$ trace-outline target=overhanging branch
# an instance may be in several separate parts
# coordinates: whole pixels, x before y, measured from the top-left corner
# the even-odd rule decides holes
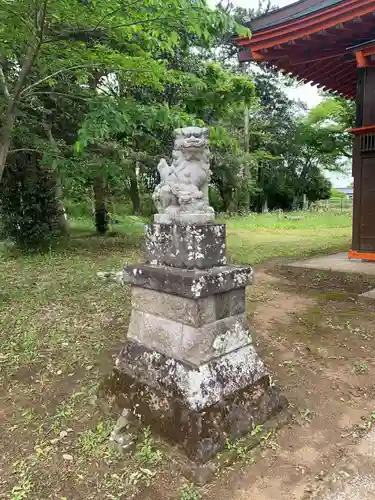
[[[124,9],[129,8],[139,3],[143,3],[143,0],[136,0],[126,5],[122,5],[118,8],[104,15],[99,21],[94,29],[94,30],[98,28],[104,20],[119,12],[120,12]]]
[[[17,149],[9,150],[7,155],[19,152],[40,152],[40,150],[33,148],[19,148]]]
[[[90,98],[86,97],[65,93],[53,91],[39,91],[37,92],[33,92],[32,96],[33,95],[47,95],[51,97],[58,96],[65,97],[74,100],[79,100],[86,101]]]
[[[60,74],[78,69],[89,68],[89,67],[93,68],[97,66],[98,65],[77,65],[67,68],[63,68],[52,73],[47,76],[40,79],[27,87],[25,87],[21,93],[21,96],[25,95],[25,94],[42,83]]]
[[[101,67],[101,65],[95,64],[90,64],[88,65],[79,65],[73,66],[69,68],[63,68],[47,76],[40,79],[27,87],[25,87],[21,93],[21,97],[27,94],[31,90],[47,80],[65,72],[74,71],[72,70],[87,68],[92,68],[92,69]],[[135,68],[131,69],[116,68],[116,69],[127,72],[148,73],[150,72],[150,70],[136,69]],[[113,69],[107,68],[108,72],[114,71]]]

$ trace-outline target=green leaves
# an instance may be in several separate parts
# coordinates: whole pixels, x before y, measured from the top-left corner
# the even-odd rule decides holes
[[[147,184],[152,186],[158,156],[171,154],[174,128],[187,125],[209,125],[212,129],[212,147],[236,154],[241,147],[236,122],[240,122],[244,107],[254,104],[254,87],[247,77],[212,63],[215,47],[223,37],[230,37],[234,34],[249,35],[248,31],[221,9],[211,9],[205,0],[93,0],[86,2],[75,0],[0,0],[0,33],[4,42],[0,48],[0,61],[9,93],[13,96],[17,117],[12,134],[12,142],[19,147],[37,146],[38,150],[52,151],[44,157],[58,168],[64,183],[68,185],[74,176],[91,179],[98,170],[123,182],[136,165],[141,176],[147,171]],[[0,116],[6,111],[5,102],[0,93]],[[28,62],[22,82],[19,67]]]

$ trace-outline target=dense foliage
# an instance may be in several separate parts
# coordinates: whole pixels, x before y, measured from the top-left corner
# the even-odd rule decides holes
[[[56,185],[55,172],[40,164],[38,156],[35,152],[21,152],[13,157],[4,173],[3,180],[0,186],[0,207],[2,231],[23,249],[41,249],[48,250],[65,232],[65,217],[56,195]]]
[[[291,101],[284,88],[294,84],[272,71],[238,67],[232,37],[233,33],[250,35],[243,24],[253,16],[272,8],[271,4],[261,5],[257,11],[234,8],[229,2],[212,10],[204,0],[0,0],[0,183],[3,200],[0,209],[9,235],[24,246],[43,243],[64,232],[65,219],[61,215],[61,201],[68,209],[79,204],[96,213],[94,219],[97,230],[103,234],[107,231],[110,219],[120,207],[128,206],[133,213],[149,214],[153,211],[150,195],[158,180],[156,166],[161,155],[168,158],[172,150],[174,128],[185,125],[207,125],[211,131],[212,169],[211,201],[217,211],[241,212],[264,207],[289,209],[300,206],[305,195],[311,201],[330,196],[330,186],[322,171],[342,169],[342,158],[350,155],[350,141],[344,131],[353,115],[352,105],[338,99],[327,99],[307,114],[300,103]],[[16,179],[28,177],[28,160],[32,156],[34,187]],[[26,231],[22,220],[30,221]]]

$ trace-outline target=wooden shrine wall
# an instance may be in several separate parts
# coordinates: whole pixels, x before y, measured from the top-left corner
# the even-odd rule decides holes
[[[374,130],[368,129],[364,129],[360,134],[355,136],[353,148],[353,167],[354,189],[353,222],[353,234],[352,249],[361,252],[375,253],[375,68],[358,68],[357,101],[356,128],[367,127],[373,126]]]

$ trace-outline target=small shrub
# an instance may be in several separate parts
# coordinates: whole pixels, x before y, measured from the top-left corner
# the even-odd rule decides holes
[[[179,500],[199,500],[200,497],[193,485],[185,485],[180,489],[179,494]]]
[[[46,250],[57,243],[63,234],[65,229],[62,224],[63,216],[61,208],[56,195],[56,179],[54,173],[47,168],[40,165],[39,159],[35,153],[23,153],[12,160],[5,170],[3,179],[0,185],[0,215],[3,235],[14,242],[22,249],[29,250]]]
[[[366,363],[358,362],[354,364],[354,369],[357,374],[364,374],[368,372],[369,370],[369,368],[367,364]]]
[[[97,456],[101,455],[106,448],[109,436],[111,431],[113,427],[113,422],[110,420],[105,420],[98,423],[95,430],[90,429],[81,434],[78,442],[80,447],[85,455],[90,456]]]
[[[162,455],[160,451],[156,448],[149,426],[143,430],[143,439],[138,445],[136,450],[135,457],[140,464],[151,466],[151,465],[155,465],[161,461]]]

